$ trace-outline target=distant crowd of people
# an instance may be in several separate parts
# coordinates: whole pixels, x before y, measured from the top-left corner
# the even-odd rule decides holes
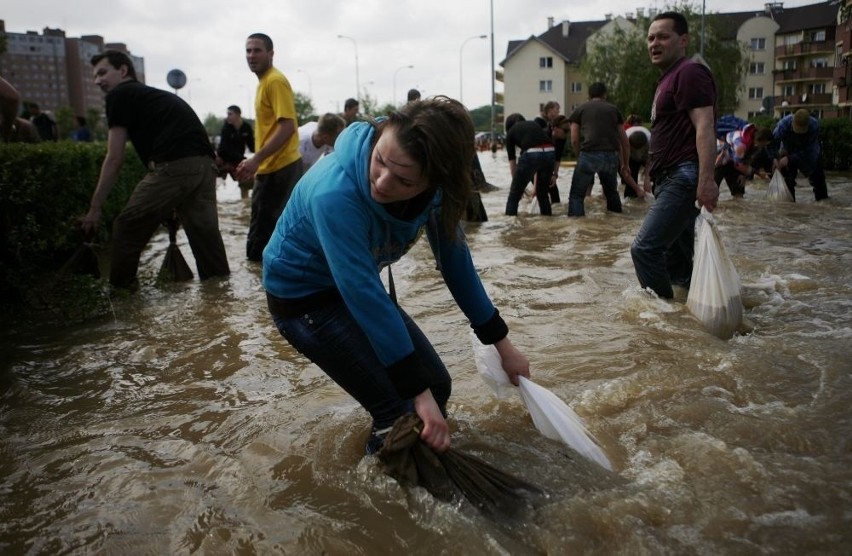
[[[94,81],[106,94],[107,152],[81,229],[92,237],[100,227],[101,209],[115,183],[129,140],[148,171],[113,224],[110,284],[119,288],[135,289],[140,255],[161,222],[176,213],[184,227],[201,279],[226,276],[230,270],[217,218],[216,177],[232,176],[252,207],[244,257],[260,264],[271,318],[283,337],[349,393],[371,414],[372,426],[366,450],[378,451],[390,426],[404,413],[415,412],[423,421],[420,438],[439,453],[451,445],[446,413],[452,378],[431,343],[397,302],[391,268],[423,234],[427,236],[443,280],[480,341],[495,345],[509,379],[516,385],[520,376],[529,377],[529,362],[508,338],[509,328],[480,282],[459,222],[471,216],[472,201],[483,184],[470,113],[457,101],[441,96],[424,99],[413,89],[405,106],[379,121],[360,121],[358,100],[347,99],[342,115],[329,113],[300,127],[289,80],[273,65],[273,41],[267,34],[253,33],[244,42],[248,68],[258,77],[254,128],[242,119],[240,107],[231,105],[215,151],[197,114],[179,96],[138,83],[132,60],[124,53],[110,49],[91,58]],[[514,216],[530,183],[542,216],[553,215],[552,204],[561,202],[558,183],[562,153],[569,143],[577,159],[568,193],[568,217],[582,217],[595,174],[602,185],[608,212],[622,212],[619,177],[626,197],[655,196],[630,250],[639,283],[664,298],[673,298],[672,285],[688,285],[692,270],[694,223],[700,208],[715,210],[723,179],[735,197],[743,195],[745,182],[757,173],[779,169],[793,193],[798,172],[808,177],[817,201],[828,197],[819,157],[819,122],[803,109],[783,118],[772,132],[746,124],[717,138],[716,90],[709,68],[685,57],[689,38],[687,22],[681,13],[665,12],[654,16],[647,33],[648,54],[661,73],[651,110],[650,129],[634,116],[626,118],[608,100],[604,83],[589,86],[589,100],[564,117],[557,102],[547,103],[533,121],[517,113],[507,116],[505,142],[511,178],[504,214]],[[2,80],[2,137],[6,142],[57,131],[30,105],[31,122],[17,116],[20,97]],[[379,273],[386,268],[389,293]]]

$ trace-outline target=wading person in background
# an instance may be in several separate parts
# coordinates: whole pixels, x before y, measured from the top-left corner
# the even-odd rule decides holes
[[[255,153],[254,132],[251,126],[241,118],[241,108],[235,105],[231,105],[227,109],[226,119],[220,132],[220,141],[217,151],[216,163],[219,170],[219,177],[223,178],[228,175],[236,181],[236,170],[238,166],[245,158],[246,148],[252,153]],[[238,182],[242,199],[246,199],[253,185],[253,178]]]
[[[133,289],[137,285],[136,277],[141,253],[158,226],[176,210],[184,227],[201,279],[229,275],[229,267],[218,223],[214,153],[205,129],[192,108],[176,95],[138,83],[131,59],[124,52],[109,50],[92,57],[94,81],[106,94],[106,115],[108,127],[107,151],[89,209],[82,221],[83,232],[89,236],[97,234],[102,207],[116,181],[124,159],[126,143],[129,139],[149,171],[137,185],[126,205],[113,223],[110,282],[115,287]]]
[[[745,182],[752,179],[757,172],[763,171],[768,160],[764,153],[767,146],[772,140],[772,134],[767,128],[758,128],[753,124],[748,124],[742,129],[728,132],[723,139],[717,140],[717,152],[714,175],[715,182],[719,185],[724,179],[732,196],[736,198],[743,198],[745,191]],[[766,159],[761,164],[760,159]]]
[[[569,197],[568,216],[580,217],[585,215],[584,202],[587,191],[593,184],[596,173],[599,177],[607,203],[607,211],[621,213],[622,209],[621,201],[617,190],[617,178],[620,173],[627,183],[638,195],[643,197],[644,193],[630,176],[627,164],[629,153],[629,147],[621,114],[616,106],[606,101],[606,86],[599,81],[589,86],[589,100],[576,108],[569,118],[571,125],[571,144],[578,161],[573,173]]]
[[[444,96],[409,103],[379,123],[358,122],[348,127],[339,137],[333,153],[321,159],[300,181],[264,253],[263,280],[271,313],[282,336],[352,396],[371,414],[373,427],[366,452],[377,452],[387,431],[401,415],[415,411],[425,425],[419,437],[437,452],[450,447],[450,435],[446,421],[446,404],[451,392],[451,377],[429,340],[384,288],[379,270],[401,259],[425,230],[445,283],[482,343],[495,345],[511,382],[530,374],[528,361],[507,338],[508,328],[490,300],[478,276],[459,223],[472,191],[470,163],[474,153],[472,121],[463,105]]]
[[[535,178],[535,194],[538,201],[541,215],[550,216],[552,212],[548,189],[554,178],[554,150],[553,140],[549,134],[534,121],[527,121],[519,112],[508,116],[505,121],[506,135],[506,148],[512,180],[505,210],[506,215],[513,216],[517,215],[519,203],[528,184]],[[520,155],[516,155],[516,148],[520,150]]]
[[[796,175],[799,171],[807,177],[814,193],[815,200],[819,201],[828,198],[825,176],[820,158],[819,131],[819,122],[805,109],[799,109],[793,114],[787,115],[779,121],[773,132],[775,146],[778,152],[774,167],[780,169],[788,188],[795,200]]]
[[[542,109],[541,114],[534,119],[552,138],[554,146],[554,165],[553,172],[548,191],[551,203],[561,203],[560,193],[557,184],[562,156],[569,139],[567,135],[559,139],[553,138],[552,132],[555,120],[560,116],[560,105],[556,100],[552,100],[545,103]]]
[[[672,283],[688,287],[692,275],[695,220],[699,212],[695,202],[711,211],[716,207],[720,190],[713,179],[716,150],[715,123],[715,83],[708,67],[685,58],[688,41],[688,25],[684,16],[676,12],[663,12],[651,21],[647,37],[647,44],[651,62],[662,72],[653,100],[651,120],[653,125],[649,153],[649,173],[656,202],[650,207],[631,248],[631,254],[639,282],[643,288],[650,288],[662,298],[673,298]]]
[[[345,126],[345,122],[338,114],[326,113],[316,122],[308,122],[299,127],[299,149],[302,160],[304,173],[321,157],[333,151],[336,139]]]
[[[0,76],[0,142],[11,143],[17,142],[34,143],[41,141],[37,130],[28,120],[17,116],[20,105],[20,94],[11,84]]]
[[[639,180],[640,169],[646,169],[648,160],[649,144],[651,135],[650,130],[643,126],[633,123],[630,127],[626,127],[626,134],[629,148],[628,161],[628,168],[629,174],[635,185],[648,180]],[[636,189],[627,183],[623,174],[621,182],[625,185],[624,192],[624,197],[639,197]]]
[[[360,106],[358,100],[351,98],[347,98],[344,104],[344,111],[341,115],[345,122],[347,127],[353,123],[358,120],[358,114]]]
[[[298,125],[292,89],[286,77],[272,65],[274,52],[272,40],[266,34],[256,33],[249,36],[246,42],[246,58],[250,70],[257,75],[259,81],[255,101],[255,145],[257,149],[253,156],[241,162],[237,168],[237,178],[240,182],[254,178],[251,205],[251,214],[247,242],[247,258],[252,261],[261,261],[263,251],[296,183],[302,174],[302,165],[299,150]]]

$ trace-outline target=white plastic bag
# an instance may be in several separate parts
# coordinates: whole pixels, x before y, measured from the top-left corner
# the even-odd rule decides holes
[[[546,437],[555,440],[560,440],[585,457],[612,471],[611,463],[601,449],[593,435],[587,430],[583,421],[571,408],[549,390],[524,377],[519,377],[520,390],[521,396],[530,413],[536,428]]]
[[[715,220],[710,212],[703,208],[700,215],[696,220],[696,246],[690,288],[687,300],[687,307],[704,325],[709,332],[723,339],[729,339],[740,326],[743,315],[739,276],[725,250],[724,245],[719,235]]]
[[[546,437],[555,440],[560,440],[577,452],[607,469],[612,470],[611,464],[592,435],[586,428],[582,419],[552,392],[528,379],[519,377],[520,395],[532,417],[535,427]],[[515,388],[511,383],[502,367],[500,356],[494,346],[481,344],[473,332],[471,333],[476,365],[483,379],[494,391],[498,398],[504,399],[512,395]]]
[[[780,170],[776,169],[773,174],[769,183],[767,191],[767,198],[773,201],[786,201],[790,202],[794,201],[793,197],[785,182]]]
[[[496,396],[501,399],[507,399],[515,395],[515,389],[502,367],[500,356],[496,349],[493,345],[485,345],[481,343],[473,331],[471,329],[470,334],[476,365],[482,379],[493,389]]]

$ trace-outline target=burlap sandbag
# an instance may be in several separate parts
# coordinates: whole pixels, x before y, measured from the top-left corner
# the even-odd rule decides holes
[[[382,448],[378,453],[384,472],[406,486],[421,486],[441,501],[452,502],[458,500],[460,494],[482,512],[493,517],[512,517],[546,499],[545,493],[537,486],[502,471],[476,457],[452,448],[441,454],[436,453],[419,439],[423,424],[416,414],[408,414],[399,418],[386,437]]]

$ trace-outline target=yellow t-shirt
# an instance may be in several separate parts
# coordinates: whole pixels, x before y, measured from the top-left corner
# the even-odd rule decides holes
[[[298,125],[292,89],[286,77],[272,66],[260,79],[256,90],[255,107],[256,120],[255,125],[255,144],[258,151],[267,142],[277,127],[279,119],[291,119],[294,123],[294,132],[280,150],[263,160],[258,169],[257,174],[268,174],[276,171],[294,162],[300,158],[299,148]]]

